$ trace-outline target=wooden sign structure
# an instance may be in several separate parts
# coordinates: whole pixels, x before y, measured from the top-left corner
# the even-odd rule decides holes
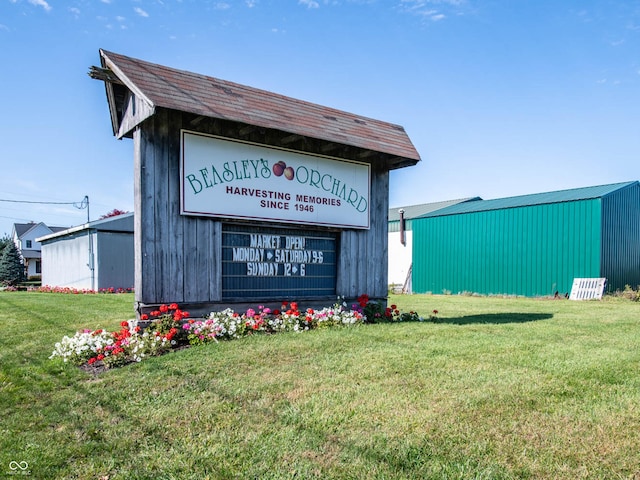
[[[259,304],[278,307],[283,300],[295,300],[306,307],[322,307],[334,303],[337,296],[353,299],[364,293],[384,303],[387,295],[387,227],[389,170],[415,165],[420,158],[403,127],[203,75],[179,70],[100,50],[101,67],[91,67],[90,76],[104,82],[115,137],[134,139],[135,295],[137,316],[165,303],[175,303],[197,315],[228,307],[242,309]]]

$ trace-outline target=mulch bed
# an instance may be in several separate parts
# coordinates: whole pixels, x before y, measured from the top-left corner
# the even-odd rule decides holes
[[[103,361],[98,360],[92,364],[86,363],[79,366],[79,369],[94,376],[97,376],[109,370],[116,368],[121,368],[136,362],[131,361],[117,367],[112,367],[110,368],[105,365]],[[181,345],[174,348],[165,353],[166,354],[186,349],[191,347],[191,345]]]

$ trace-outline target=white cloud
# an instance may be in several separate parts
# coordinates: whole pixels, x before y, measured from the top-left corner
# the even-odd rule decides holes
[[[124,22],[126,19],[126,17],[121,16],[117,16],[115,17],[118,22]]]
[[[139,16],[144,17],[149,17],[149,15],[146,11],[139,7],[134,7],[134,10]]]
[[[214,5],[214,9],[219,10],[226,10],[232,7],[231,6],[229,3],[223,2],[218,2]]]
[[[245,3],[249,8],[253,8],[258,2],[257,0],[246,0]]]
[[[297,2],[301,5],[307,6],[307,8],[319,8],[319,3],[313,0],[300,0]]]
[[[35,6],[39,6],[43,7],[45,11],[51,11],[52,9],[52,7],[44,0],[28,0],[30,4],[31,4]]]
[[[80,13],[81,13],[80,9],[79,9],[75,7],[70,7],[69,6],[68,11],[73,14],[76,19],[80,17]]]
[[[9,31],[9,28],[5,25],[4,24],[0,24],[0,30]]]
[[[402,12],[407,13],[421,17],[431,21],[439,21],[445,19],[447,16],[443,10],[448,11],[459,12],[466,4],[468,0],[400,0],[398,9]]]

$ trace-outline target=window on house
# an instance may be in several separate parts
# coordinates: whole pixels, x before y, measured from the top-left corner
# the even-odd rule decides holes
[[[32,240],[26,240],[26,248],[32,248]]]
[[[35,269],[36,270],[36,274],[41,274],[41,262],[40,260],[36,260]]]

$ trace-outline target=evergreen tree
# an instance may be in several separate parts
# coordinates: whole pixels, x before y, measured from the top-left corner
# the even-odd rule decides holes
[[[2,251],[0,258],[0,284],[12,285],[16,285],[24,280],[24,266],[18,250],[14,243],[10,242]]]
[[[0,238],[0,255],[1,255],[4,249],[9,243],[13,243],[12,239],[5,233],[5,235],[4,236]]]

